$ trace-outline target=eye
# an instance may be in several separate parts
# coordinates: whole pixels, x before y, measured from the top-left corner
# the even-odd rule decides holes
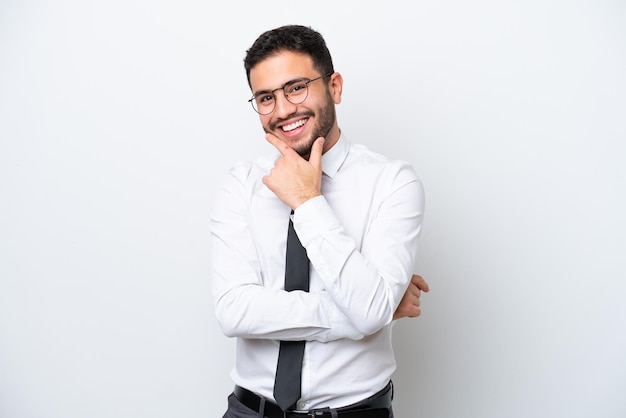
[[[306,83],[304,82],[298,82],[296,83],[291,85],[287,87],[287,93],[290,95],[297,95],[306,91],[307,87]]]
[[[258,98],[256,98],[257,103],[266,105],[272,103],[273,99],[274,101],[274,96],[271,94],[264,94],[256,97]]]

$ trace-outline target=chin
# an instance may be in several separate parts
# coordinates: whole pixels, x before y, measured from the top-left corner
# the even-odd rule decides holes
[[[304,158],[308,159],[309,156],[311,152],[314,140],[308,140],[308,141],[301,143],[294,147],[292,147],[298,154]]]

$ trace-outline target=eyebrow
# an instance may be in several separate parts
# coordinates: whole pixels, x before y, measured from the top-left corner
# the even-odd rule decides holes
[[[253,98],[255,98],[260,95],[265,94],[272,93],[272,94],[276,91],[282,89],[288,85],[291,84],[301,81],[307,81],[311,79],[304,77],[300,77],[288,81],[281,86],[272,90],[267,89],[265,90],[261,90],[253,93]]]

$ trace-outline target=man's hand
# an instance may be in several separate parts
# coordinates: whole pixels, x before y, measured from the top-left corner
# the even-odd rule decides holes
[[[265,137],[282,155],[275,161],[275,165],[268,175],[263,177],[263,183],[281,200],[291,208],[295,209],[306,201],[321,194],[321,183],[322,167],[321,160],[324,138],[320,137],[313,144],[310,156],[308,161],[302,157],[284,142],[274,135],[269,133]]]
[[[429,292],[429,286],[422,276],[418,275],[413,275],[410,283],[402,299],[393,316],[393,320],[394,320],[406,317],[416,317],[421,314],[420,301],[421,292]]]

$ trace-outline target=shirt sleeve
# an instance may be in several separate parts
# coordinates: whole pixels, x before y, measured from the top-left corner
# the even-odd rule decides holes
[[[217,320],[224,334],[230,337],[265,339],[330,341],[342,338],[361,339],[364,335],[358,331],[351,321],[335,303],[327,291],[313,293],[298,291],[289,292],[264,286],[261,265],[247,218],[245,183],[246,166],[240,165],[232,170],[225,178],[217,192],[210,220],[210,263],[211,287]]]
[[[413,271],[424,210],[424,192],[422,184],[411,166],[400,161],[389,165],[380,179],[381,193],[376,198],[375,209],[360,246],[356,247],[355,241],[347,234],[324,197],[320,196],[306,202],[297,208],[294,215],[294,227],[314,267],[319,274],[329,295],[335,304],[359,332],[369,336],[391,322],[395,311],[410,281]]]

